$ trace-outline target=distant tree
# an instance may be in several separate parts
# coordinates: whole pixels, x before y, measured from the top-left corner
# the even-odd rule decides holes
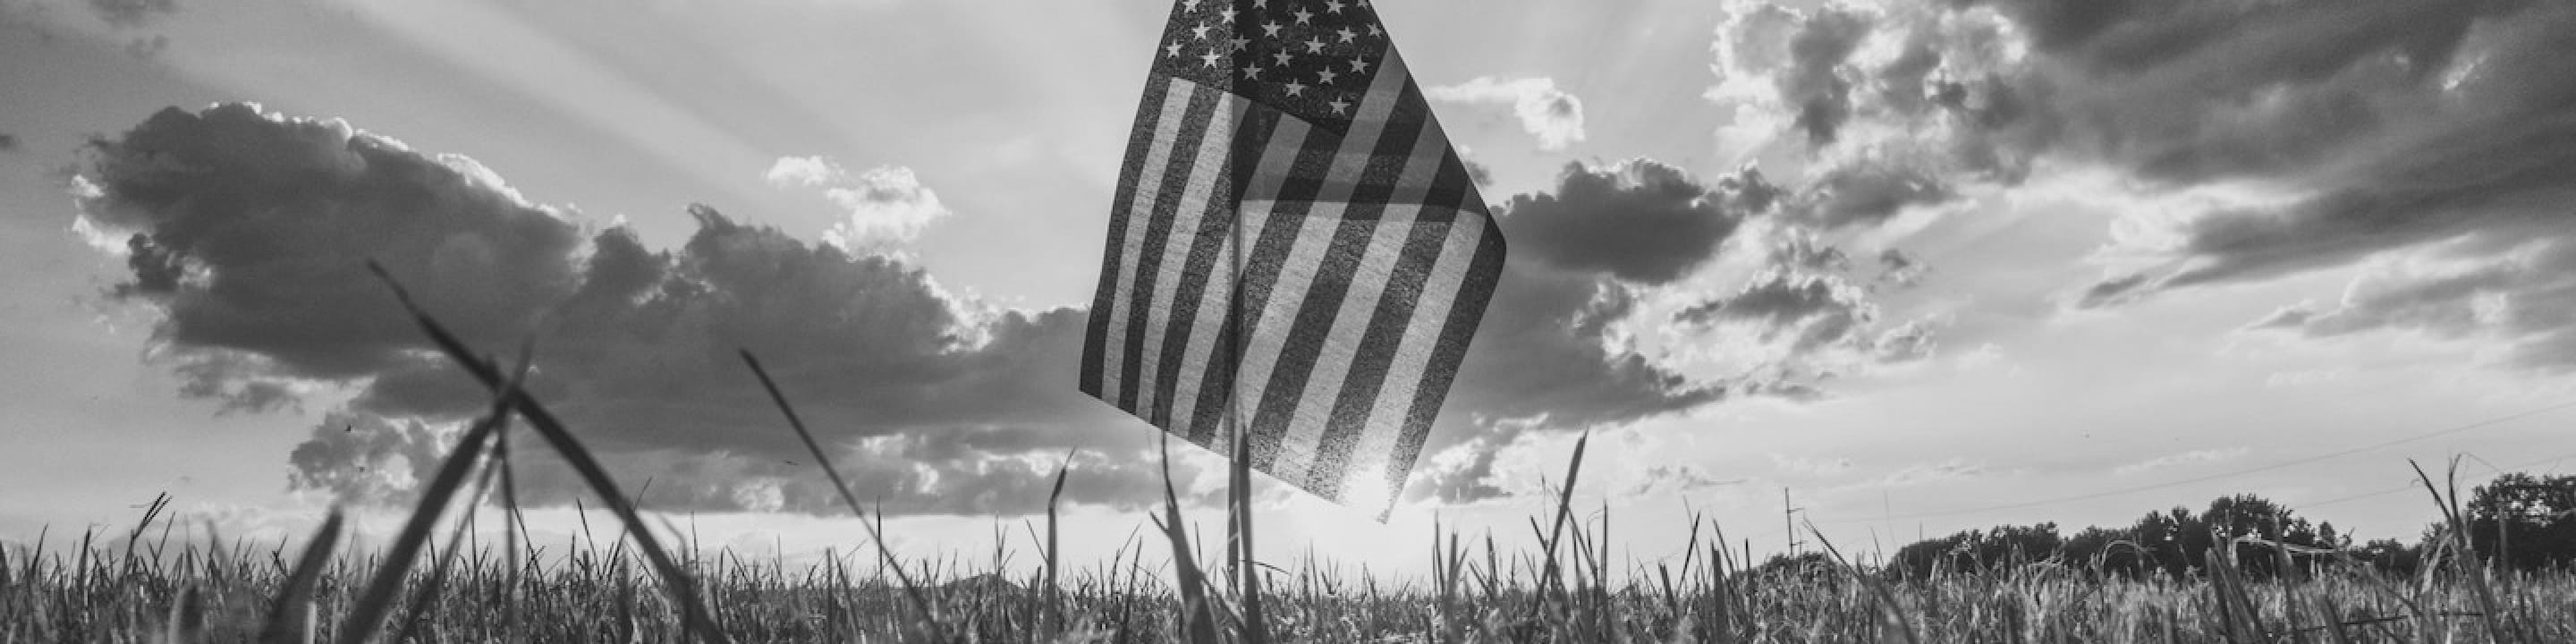
[[[1990,530],[1969,530],[1938,538],[1921,541],[1901,548],[1890,563],[1891,570],[1909,578],[1924,579],[1939,573],[1979,573],[2059,557],[2065,545],[2053,522],[2026,526],[1998,526]]]
[[[1903,546],[1889,562],[1889,573],[1920,579],[1941,572],[1976,573],[2051,559],[2099,573],[2139,578],[2162,575],[2179,578],[2205,573],[2208,552],[2223,545],[2231,547],[2244,573],[2256,578],[2268,578],[2281,572],[2274,544],[2292,545],[2294,563],[2326,563],[2311,552],[2349,547],[2349,538],[2329,524],[2312,523],[2290,509],[2254,494],[2238,494],[2215,499],[2199,514],[2182,507],[2144,515],[2124,529],[2090,527],[2069,537],[2062,536],[2054,523],[1964,531]]]
[[[2410,546],[2396,539],[2379,539],[2370,541],[2350,553],[2373,570],[2393,575],[2410,576],[2416,574],[2420,568],[2423,549],[2419,546]]]
[[[2468,506],[2470,543],[2480,560],[2522,570],[2532,570],[2576,564],[2576,475],[2539,477],[2517,472],[2501,475],[2488,484],[2474,488]]]

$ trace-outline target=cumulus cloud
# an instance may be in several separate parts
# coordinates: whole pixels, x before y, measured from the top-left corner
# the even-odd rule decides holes
[[[1811,379],[1854,362],[1889,363],[1919,359],[1932,351],[1935,327],[1921,322],[1881,331],[1869,291],[1845,278],[1853,263],[1846,253],[1781,215],[1785,192],[1749,169],[1705,182],[1659,162],[1636,160],[1610,167],[1568,166],[1550,192],[1513,197],[1499,215],[1514,248],[1492,307],[1463,367],[1439,434],[1452,437],[1446,450],[1434,450],[1425,468],[1426,492],[1447,501],[1472,501],[1508,493],[1492,477],[1498,453],[1525,444],[1526,433],[1610,426],[1688,410],[1736,395],[1811,400],[1824,395]],[[1637,349],[1625,326],[1670,327],[1669,316],[1685,335],[1719,325],[1742,326],[1769,345],[1761,373],[1717,379],[1697,379]],[[1728,248],[1754,248],[1754,261],[1770,267],[1750,278],[1736,295],[1693,305],[1676,314],[1646,314],[1648,300],[1684,295],[1690,278]],[[1710,483],[1676,472],[1656,480],[1685,487]],[[1769,238],[1741,239],[1758,219]]]
[[[1557,151],[1585,138],[1583,104],[1579,98],[1558,88],[1551,78],[1532,78],[1505,80],[1493,77],[1480,77],[1459,85],[1428,88],[1424,93],[1428,99],[1454,102],[1510,105],[1526,131],[1539,139],[1541,150]]]
[[[829,158],[818,156],[779,158],[763,176],[771,185],[783,188],[820,188],[824,197],[843,211],[846,217],[825,233],[825,241],[854,252],[874,246],[913,241],[933,221],[951,215],[934,191],[924,187],[911,169],[897,166],[881,166],[853,174]]]
[[[1728,200],[1765,199],[1762,186],[1730,191],[1715,190],[1696,181],[1681,169],[1648,160],[1636,160],[1600,169],[1572,163],[1560,175],[1558,185],[1551,192],[1516,196],[1506,205],[1507,235],[1516,241],[1514,257],[1528,257],[1560,269],[1584,273],[1598,272],[1638,284],[1660,284],[1676,280],[1715,256],[1718,246],[1733,235],[1748,214],[1745,208],[1729,206]]]
[[[495,348],[532,337],[539,356],[529,385],[621,471],[657,478],[656,496],[687,508],[739,508],[744,500],[823,512],[832,503],[809,466],[788,465],[802,453],[731,354],[737,346],[765,356],[791,396],[863,479],[938,484],[886,489],[890,510],[972,512],[1025,509],[1016,492],[1044,483],[1056,459],[1075,446],[1130,463],[1150,436],[1057,381],[1076,362],[1082,313],[1070,309],[984,311],[946,294],[922,270],[892,259],[802,243],[774,229],[741,225],[708,207],[692,207],[699,231],[676,250],[648,250],[625,228],[585,231],[563,210],[531,203],[469,159],[424,154],[337,121],[295,119],[234,103],[195,113],[166,109],[120,137],[98,140],[80,178],[84,226],[127,232],[130,275],[111,295],[158,311],[150,355],[182,376],[182,392],[249,409],[275,408],[324,385],[356,391],[291,457],[298,486],[336,491],[358,501],[386,501],[406,493],[442,435],[481,407],[473,384],[436,356],[361,265],[372,257],[413,288],[422,304],[473,344]],[[531,496],[565,498],[578,484],[542,468],[531,474]],[[1077,501],[1115,504],[1151,500],[1103,480]],[[1134,480],[1143,470],[1102,466],[1095,475]]]
[[[2563,3],[2293,0],[2289,2],[2069,3],[2034,0],[1955,0],[1927,7],[1793,9],[1765,4],[1734,12],[1714,46],[1721,78],[1710,98],[1781,115],[1771,126],[1831,143],[1811,175],[1843,183],[1833,199],[1807,197],[1821,226],[1877,224],[1904,207],[1947,200],[1959,181],[2019,182],[2040,160],[2112,170],[2140,192],[2174,192],[2215,185],[2254,185],[2271,194],[2254,205],[2213,205],[2169,221],[2157,247],[2125,249],[2163,262],[2160,269],[2102,279],[2070,299],[2079,308],[2113,307],[2169,293],[2407,258],[2546,254],[2523,245],[2576,243],[2564,206],[2576,196],[2576,60],[2562,54],[2576,45],[2576,6]],[[2429,331],[2472,327],[2518,346],[2516,364],[2541,364],[2559,339],[2543,325],[2458,313],[2481,293],[2496,315],[2542,316],[2564,295],[2513,260],[2468,281],[2434,279],[2409,290],[2386,275],[2362,276],[2354,288],[2379,293],[2317,320],[2279,321],[2324,336],[2348,329],[2403,327]],[[1847,152],[1892,148],[1907,154],[1875,157]]]
[[[1157,498],[1151,431],[1072,388],[1085,312],[1073,309],[1016,310],[960,299],[906,260],[800,241],[774,228],[746,225],[705,205],[688,208],[697,230],[675,248],[647,248],[630,229],[581,226],[578,213],[529,200],[470,158],[421,152],[339,121],[294,118],[236,104],[158,113],[124,134],[96,140],[75,180],[84,229],[114,234],[128,269],[108,295],[157,313],[147,358],[181,376],[181,393],[252,411],[341,399],[289,458],[292,484],[364,503],[396,503],[412,492],[442,445],[485,404],[477,385],[438,357],[362,264],[377,259],[471,345],[498,348],[532,338],[537,353],[528,387],[573,426],[621,480],[655,480],[646,504],[663,510],[836,512],[837,501],[732,352],[739,346],[761,355],[850,477],[899,513],[1012,513],[1036,510],[1057,461],[1079,447],[1071,501],[1131,508]],[[1695,382],[1628,346],[1615,323],[1635,317],[1643,294],[1712,259],[1743,218],[1768,206],[1771,188],[1750,172],[1703,185],[1677,170],[1641,161],[1610,169],[1571,168],[1553,194],[1518,198],[1500,219],[1516,248],[1434,434],[1454,444],[1499,444],[1514,432],[1595,427],[1683,411],[1727,396],[1726,384]],[[542,450],[525,451],[524,492],[535,503],[566,503],[583,488]],[[1449,499],[1493,494],[1470,461],[1424,484]],[[824,159],[780,164],[773,175],[792,186],[849,177]],[[1664,233],[1651,241],[1614,237],[1643,225]],[[1175,464],[1185,480],[1201,472],[1186,458]],[[1706,484],[1674,471],[1674,485]]]

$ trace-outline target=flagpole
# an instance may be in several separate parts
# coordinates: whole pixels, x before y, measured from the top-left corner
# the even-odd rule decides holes
[[[1257,594],[1258,573],[1254,563],[1250,478],[1251,445],[1242,428],[1238,379],[1249,322],[1243,317],[1242,292],[1246,245],[1244,231],[1245,214],[1241,198],[1244,186],[1232,185],[1233,218],[1227,227],[1231,242],[1228,314],[1236,331],[1229,340],[1231,359],[1225,399],[1227,430],[1233,454],[1230,464],[1230,528],[1238,534],[1230,535],[1235,558],[1228,563],[1236,568],[1238,600],[1243,601],[1252,644],[1264,644],[1266,635]],[[1226,165],[1257,162],[1241,131],[1242,120],[1238,118],[1228,146],[1230,153]],[[1241,16],[1232,27],[1238,42],[1248,41],[1255,12],[1242,0],[1231,0]],[[1228,71],[1229,86],[1239,96],[1243,80]],[[1232,168],[1220,168],[1237,177],[1248,173],[1231,173]]]

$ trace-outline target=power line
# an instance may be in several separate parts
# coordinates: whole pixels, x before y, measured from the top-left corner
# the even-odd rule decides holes
[[[1864,523],[1941,517],[2025,508],[2096,499],[2220,480],[2297,466],[2483,428],[2550,412],[2576,407],[2576,400],[2400,438],[2257,467],[2126,488],[1971,508],[1920,512],[1868,518],[1836,519],[1829,523]]]
[[[2405,492],[2422,490],[2420,484],[2411,483],[2399,487],[2357,494],[2320,501],[2291,506],[2292,509],[2304,509]],[[2511,470],[2519,470],[2546,463],[2551,463],[2576,458],[2576,452],[2500,467],[2489,466],[2490,473],[2499,473]]]

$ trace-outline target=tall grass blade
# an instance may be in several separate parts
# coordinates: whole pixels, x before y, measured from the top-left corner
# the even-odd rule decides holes
[[[692,576],[674,560],[595,457],[545,408],[523,390],[504,392],[505,381],[497,366],[479,358],[442,325],[422,310],[408,292],[380,263],[370,260],[367,267],[388,287],[419,326],[446,355],[515,408],[537,434],[546,441],[621,520],[687,620],[684,628],[711,642],[727,643],[731,641],[702,601]]]
[[[263,644],[303,644],[311,640],[313,627],[312,602],[317,584],[341,535],[343,516],[335,507],[315,532],[274,596],[257,641]]]
[[[394,603],[434,525],[465,482],[468,474],[486,454],[485,443],[506,424],[509,416],[508,399],[520,391],[530,364],[529,347],[522,345],[518,365],[507,385],[493,397],[489,410],[460,437],[427,486],[372,579],[357,600],[339,632],[340,644],[362,644],[373,639]]]
[[[935,606],[907,574],[886,546],[878,526],[869,524],[866,513],[850,487],[813,437],[811,433],[756,357],[747,350],[740,350],[740,355],[785,417],[810,454],[860,521],[880,556],[895,574],[915,608],[923,617],[923,622],[938,642],[950,642]]]

